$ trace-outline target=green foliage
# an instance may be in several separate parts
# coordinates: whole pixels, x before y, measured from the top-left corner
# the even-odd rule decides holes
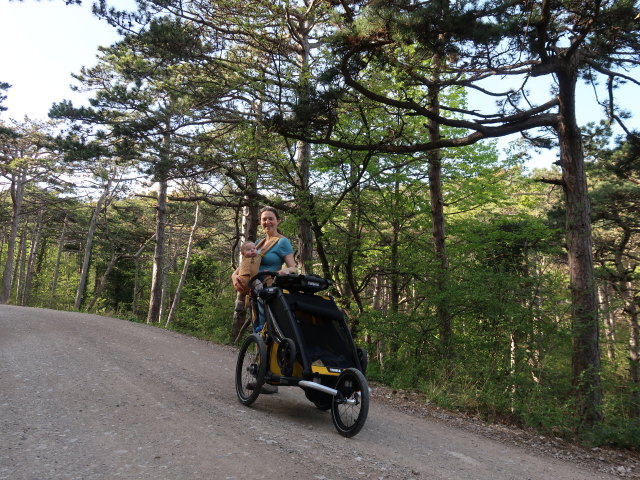
[[[107,286],[103,295],[102,305],[109,311],[117,311],[124,308],[131,309],[133,301],[135,266],[134,261],[127,259],[118,263],[111,273],[109,279]]]
[[[608,446],[620,448],[631,449],[637,451],[640,447],[640,419],[636,418],[632,419],[618,417],[611,419],[605,419],[605,421],[583,435],[582,440],[586,443],[595,446]]]
[[[226,271],[219,264],[215,259],[208,255],[199,253],[192,257],[188,275],[188,280],[181,295],[181,306],[177,316],[171,328],[227,344],[231,340],[229,336],[235,296],[229,289]]]

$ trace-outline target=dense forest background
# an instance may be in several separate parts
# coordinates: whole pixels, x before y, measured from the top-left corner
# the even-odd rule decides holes
[[[78,89],[89,92],[91,105],[78,107],[66,101],[52,106],[49,122],[3,120],[0,124],[0,257],[3,268],[0,303],[95,312],[156,324],[228,344],[238,340],[245,320],[244,300],[229,283],[242,239],[258,236],[258,208],[271,204],[283,213],[282,233],[293,241],[300,270],[333,279],[332,294],[346,314],[357,342],[370,352],[369,377],[396,387],[421,390],[435,404],[596,444],[640,448],[640,348],[638,276],[640,212],[640,138],[626,123],[630,115],[616,99],[617,87],[637,84],[639,8],[634,1],[476,2],[257,1],[251,9],[236,1],[138,1],[138,11],[121,12],[96,3],[95,14],[119,28],[123,39],[100,50],[98,63],[75,74]],[[576,84],[589,83],[602,107],[602,122],[582,125],[576,115]],[[544,171],[524,168],[532,154],[548,149],[558,152],[558,162]],[[506,152],[497,148],[497,138],[522,133]],[[545,92],[528,86],[539,77],[549,79]],[[8,84],[0,84],[0,102],[12,93]]]

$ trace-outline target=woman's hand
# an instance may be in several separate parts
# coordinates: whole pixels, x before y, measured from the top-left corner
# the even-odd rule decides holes
[[[294,267],[287,267],[282,269],[278,271],[277,272],[278,275],[297,274],[297,269],[294,265]]]
[[[245,289],[239,277],[235,271],[231,276],[232,283],[236,291],[240,293],[244,293]]]

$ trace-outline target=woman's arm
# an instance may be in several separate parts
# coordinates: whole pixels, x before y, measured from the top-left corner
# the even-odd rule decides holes
[[[283,275],[294,273],[297,273],[297,269],[295,263],[294,255],[291,253],[284,256],[284,262],[286,266],[287,267],[283,268],[277,272],[278,274]]]

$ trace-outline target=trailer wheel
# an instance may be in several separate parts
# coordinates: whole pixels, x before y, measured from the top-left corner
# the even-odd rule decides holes
[[[365,377],[360,371],[354,368],[348,368],[343,371],[338,378],[336,385],[337,395],[333,397],[331,407],[332,419],[335,427],[340,434],[346,437],[351,437],[357,434],[363,427],[368,414],[369,402],[369,388]]]

